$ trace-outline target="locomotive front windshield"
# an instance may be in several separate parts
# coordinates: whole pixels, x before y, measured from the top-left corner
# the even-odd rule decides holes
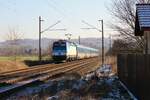
[[[66,60],[66,42],[62,41],[57,41],[59,42],[55,42],[53,43],[53,47],[52,56],[54,60],[59,61]]]
[[[59,50],[64,51],[66,50],[66,43],[62,43],[56,42],[55,44],[54,42],[53,49],[55,51],[61,51]]]

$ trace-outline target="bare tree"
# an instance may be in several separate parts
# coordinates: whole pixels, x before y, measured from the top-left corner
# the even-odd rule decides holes
[[[124,40],[131,41],[135,43],[135,48],[143,48],[144,46],[144,42],[143,37],[138,37],[134,36],[135,22],[136,15],[135,17],[136,12],[135,5],[138,3],[150,3],[150,0],[113,0],[112,2],[111,11],[110,9],[111,14],[114,19],[115,22],[112,25],[111,23],[111,28],[113,28],[113,29],[118,31],[121,35]]]
[[[11,48],[11,55],[15,56],[14,57],[14,60],[16,60],[16,56],[20,51],[18,50],[21,50],[19,44],[19,40],[22,39],[23,35],[24,34],[19,33],[16,29],[13,28],[13,29],[10,28],[8,33],[6,34],[5,39],[7,40],[8,46],[9,47]]]
[[[108,51],[108,53],[111,53],[115,55],[119,53],[137,53],[142,52],[142,49],[137,48],[139,49],[135,48],[134,49],[135,43],[135,42],[123,40],[124,39],[118,39],[114,40],[111,50]]]
[[[6,34],[5,39],[8,41],[13,42],[10,44],[17,44],[17,41],[23,37],[23,34],[19,33],[16,29],[13,29],[9,28],[9,32]]]

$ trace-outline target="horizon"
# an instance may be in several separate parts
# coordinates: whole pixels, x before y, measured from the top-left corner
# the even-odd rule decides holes
[[[101,37],[84,37],[82,38],[80,37],[80,39],[82,40],[82,39],[101,39]],[[21,38],[16,40],[40,40],[35,38]],[[43,39],[61,40],[61,38],[47,38],[47,37],[43,37],[43,38],[41,38],[42,41]],[[71,40],[78,40],[78,38],[71,38]],[[0,41],[1,42],[11,41],[11,40],[3,40],[3,41]],[[104,39],[109,39],[109,37],[106,37]],[[62,39],[62,40],[67,40],[67,38]],[[13,41],[13,40],[12,41]]]

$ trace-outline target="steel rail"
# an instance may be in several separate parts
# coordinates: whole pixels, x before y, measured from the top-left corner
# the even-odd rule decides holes
[[[48,67],[42,67],[39,69],[33,70],[31,73],[31,69],[29,72],[28,70],[28,74],[25,70],[25,72],[20,72],[15,74],[15,76],[13,75],[8,76],[4,76],[3,79],[1,76],[0,81],[0,83],[16,83],[14,82],[19,81],[32,76],[41,75],[42,73],[46,73],[47,71],[52,69],[56,69],[60,67],[60,68],[67,65],[72,66],[77,63],[79,62],[76,62],[72,63],[68,63],[70,64],[66,63],[55,65]],[[80,61],[81,63],[85,61],[90,60],[88,59],[86,60],[82,60]]]
[[[55,65],[53,66],[57,65],[61,65],[59,64],[43,64],[45,65],[41,65],[33,66],[29,68],[27,68],[16,70],[11,71],[3,72],[0,73],[0,77],[7,75],[12,75],[14,73],[15,74],[16,73],[22,72],[26,71],[24,72],[29,71],[42,68],[46,66],[47,67],[51,65]],[[78,62],[83,60],[77,60],[77,61],[68,62],[62,63],[60,64],[68,64]],[[87,58],[89,59],[84,59],[84,60],[93,59],[95,58]]]
[[[57,74],[62,73],[68,72],[80,67],[82,67],[86,65],[86,66],[91,63],[96,62],[94,61],[82,61],[82,62],[75,64],[69,65],[62,67],[59,68],[58,66],[58,68],[49,70],[44,73],[43,72],[40,76],[26,80],[19,82],[16,83],[7,87],[1,88],[0,89],[0,93],[1,95],[9,92],[10,91],[26,85],[37,81],[45,80]]]

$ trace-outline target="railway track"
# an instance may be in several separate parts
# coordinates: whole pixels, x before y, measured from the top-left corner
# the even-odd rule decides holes
[[[7,73],[0,73],[0,84],[7,83],[12,85],[9,85],[4,87],[0,87],[0,96],[5,95],[3,94],[9,93],[9,92],[26,85],[39,81],[47,80],[47,79],[51,78],[56,75],[63,73],[79,71],[83,72],[82,71],[82,69],[86,70],[85,69],[96,65],[94,64],[97,63],[97,58],[90,58],[92,59],[87,59],[78,61],[68,62],[60,64],[50,64],[42,65],[35,67],[19,70],[13,71],[11,71]]]

